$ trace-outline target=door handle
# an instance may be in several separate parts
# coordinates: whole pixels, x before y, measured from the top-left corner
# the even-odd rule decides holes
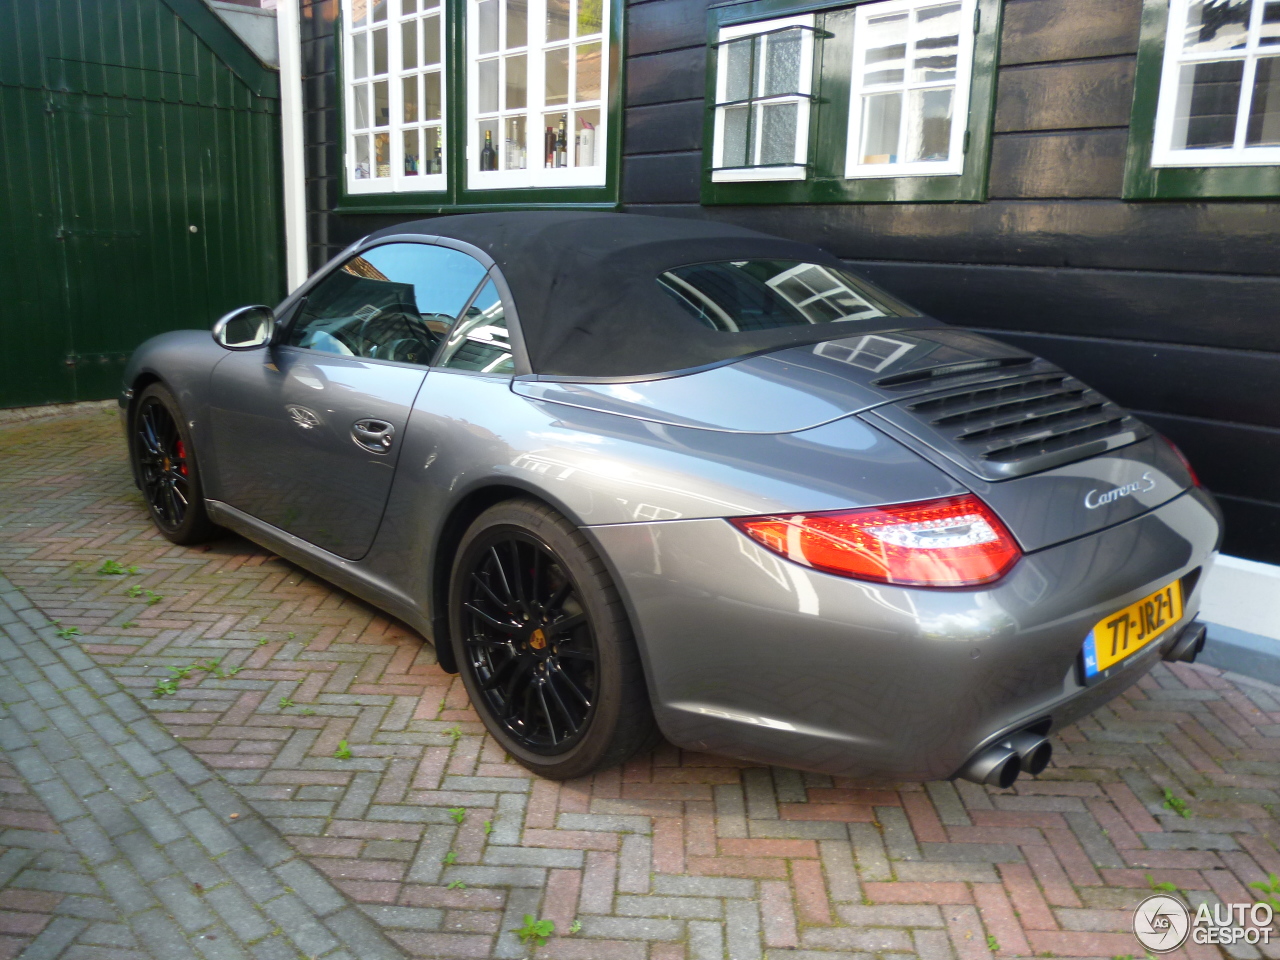
[[[394,426],[386,421],[374,418],[366,418],[355,422],[352,427],[352,438],[361,448],[377,454],[385,454],[389,452],[392,446],[394,431]]]

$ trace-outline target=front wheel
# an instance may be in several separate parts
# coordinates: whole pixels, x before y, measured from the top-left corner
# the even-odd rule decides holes
[[[129,439],[134,471],[154,524],[167,539],[181,545],[200,543],[213,537],[217,530],[206,512],[201,481],[190,435],[177,402],[170,391],[160,383],[153,383],[142,391],[133,414]]]
[[[497,504],[479,517],[463,537],[453,567],[450,592],[450,632],[464,686],[487,729],[517,761],[542,776],[552,779],[570,779],[618,764],[656,742],[657,734],[639,656],[620,598],[601,560],[581,533],[549,507],[531,501],[515,500]]]

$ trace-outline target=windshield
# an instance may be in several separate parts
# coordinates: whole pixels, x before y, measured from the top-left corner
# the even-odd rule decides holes
[[[911,310],[872,290],[866,283],[837,268],[799,261],[754,259],[693,264],[662,272],[657,282],[692,316],[711,330],[734,333],[844,321],[855,321],[915,314]]]

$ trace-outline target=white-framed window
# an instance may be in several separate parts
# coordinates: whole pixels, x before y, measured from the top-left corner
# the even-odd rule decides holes
[[[1280,163],[1280,0],[1171,0],[1152,154],[1152,166],[1228,166]]]
[[[342,0],[346,179],[349,194],[442,190],[446,189],[445,12],[442,0]]]
[[[815,36],[813,14],[804,15],[724,27],[718,32],[715,119],[712,178],[717,181],[804,180],[807,170]]]
[[[603,186],[606,181],[606,143],[610,135],[606,106],[608,102],[609,4],[606,0],[467,0],[466,48],[467,78],[466,186],[471,189],[573,186]]]
[[[858,6],[855,19],[846,178],[959,175],[963,170],[976,25],[976,0],[889,0]]]

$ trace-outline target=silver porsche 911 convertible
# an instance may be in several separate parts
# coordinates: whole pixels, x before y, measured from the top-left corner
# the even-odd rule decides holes
[[[458,671],[486,728],[520,762],[543,776],[568,779],[624,760],[662,735],[681,747],[843,775],[898,779],[966,778],[1003,786],[1049,762],[1048,734],[1118,695],[1161,659],[1192,660],[1204,642],[1199,589],[1220,539],[1220,513],[1174,446],[1086,385],[1039,357],[928,318],[851,274],[841,261],[815,247],[709,222],[601,213],[529,213],[451,216],[389,228],[354,244],[278,306],[237,309],[208,331],[169,332],[140,346],[128,366],[120,402],[136,480],[163,535],[183,545],[232,529],[385,610],[431,638],[444,669]]]

